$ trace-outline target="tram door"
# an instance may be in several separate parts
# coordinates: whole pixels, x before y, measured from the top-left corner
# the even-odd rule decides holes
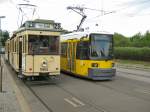
[[[73,42],[71,46],[71,71],[74,72],[75,72],[75,65],[76,55],[76,51],[75,53],[76,49],[76,44]]]
[[[69,71],[74,72],[75,70],[75,57],[76,59],[75,54],[76,54],[75,51],[76,47],[75,49],[76,45],[75,43],[68,43],[68,54],[67,52],[68,56],[68,67]]]
[[[71,43],[69,42],[67,46],[68,46],[67,49],[67,67],[70,72],[71,70]]]
[[[20,38],[19,43],[19,70],[23,69],[22,68],[22,43],[21,39],[23,38]]]
[[[8,57],[8,62],[10,62],[9,58],[10,48],[10,44],[8,44],[7,49],[8,56],[7,59]]]

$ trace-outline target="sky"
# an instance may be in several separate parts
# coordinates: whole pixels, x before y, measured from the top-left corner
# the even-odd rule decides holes
[[[80,15],[71,10],[67,10],[68,5],[69,6],[77,6],[89,8],[90,9],[85,9],[84,12],[87,16],[87,17],[82,27],[87,29],[92,30],[106,31],[112,33],[117,32],[129,37],[139,32],[144,33],[148,30],[150,30],[150,0],[0,0],[0,16],[6,16],[6,18],[2,20],[2,30],[7,30],[11,32],[17,29],[21,22],[21,14],[18,9],[20,7],[16,4],[28,3],[36,5],[36,12],[32,18],[32,16],[33,8],[28,9],[23,7],[22,8],[24,12],[24,20],[37,18],[55,20],[56,22],[60,22],[63,28],[69,30],[75,30],[81,19]],[[102,10],[106,11],[106,14],[102,13],[102,12],[97,10]],[[91,9],[97,9],[95,10],[89,10]],[[30,2],[25,2],[28,1]],[[113,13],[108,13],[111,12]]]

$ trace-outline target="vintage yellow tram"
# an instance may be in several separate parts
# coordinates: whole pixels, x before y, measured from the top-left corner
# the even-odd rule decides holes
[[[16,31],[15,31],[10,39],[6,41],[6,44],[5,49],[6,47],[5,57],[13,68],[19,74],[18,76],[22,78],[28,77],[41,76],[59,76],[60,74],[60,35],[62,31],[62,29],[60,23],[57,23],[52,20],[49,20],[38,19],[31,21],[27,21]]]
[[[95,80],[105,80],[110,79],[110,80],[114,77],[116,73],[116,69],[114,68],[113,53],[113,35],[109,33],[103,32],[75,32],[73,33],[72,33],[61,35],[61,70],[72,74],[77,76],[84,77]]]

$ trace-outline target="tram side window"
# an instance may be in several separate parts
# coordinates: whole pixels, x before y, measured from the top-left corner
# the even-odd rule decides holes
[[[16,48],[18,54],[19,52],[19,38],[17,38],[17,50]]]
[[[62,57],[66,57],[67,55],[66,51],[67,53],[67,43],[62,43],[61,46],[61,55]]]
[[[12,52],[14,52],[14,40],[12,40],[12,48],[13,46]]]
[[[22,53],[24,53],[24,35],[22,38]]]
[[[26,53],[26,36],[23,36],[23,53]]]
[[[17,50],[17,41],[15,39],[15,53]]]
[[[77,45],[77,50],[76,55],[77,59],[81,59],[84,60],[89,59],[89,43],[85,41],[86,42],[79,42]]]
[[[16,52],[16,42],[14,40],[14,52]]]
[[[27,53],[27,36],[25,36],[25,53]]]

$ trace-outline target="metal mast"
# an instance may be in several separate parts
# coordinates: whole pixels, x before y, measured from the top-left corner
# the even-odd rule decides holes
[[[68,9],[72,10],[82,16],[82,18],[79,24],[78,26],[77,24],[77,28],[76,31],[82,30],[81,29],[81,27],[83,23],[87,17],[87,16],[84,12],[85,9],[96,11],[97,11],[101,12],[101,16],[105,15],[116,12],[114,11],[104,11],[103,8],[101,10],[95,9],[84,7],[78,7],[68,6],[67,9],[70,10]]]
[[[26,0],[22,0],[26,2],[27,3],[18,4],[18,7],[20,13],[21,13],[20,17],[21,15],[21,20],[20,24],[21,26],[26,16],[27,19],[33,19],[33,17],[35,14],[37,6],[29,3],[31,1]],[[25,11],[30,10],[27,12]],[[29,13],[30,13],[30,14],[29,15]]]
[[[70,9],[82,16],[82,18],[79,24],[78,26],[77,24],[77,30],[75,31],[79,31],[81,28],[81,27],[87,16],[86,15],[84,12],[84,8],[82,7],[76,7],[68,6],[67,9]]]
[[[1,29],[1,19],[5,18],[5,16],[0,16],[0,31]]]

